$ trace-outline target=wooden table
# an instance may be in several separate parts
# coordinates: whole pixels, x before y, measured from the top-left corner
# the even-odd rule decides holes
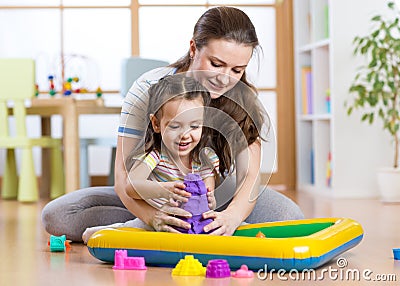
[[[79,189],[80,185],[80,150],[79,127],[79,116],[83,114],[120,114],[121,107],[109,107],[104,105],[104,100],[100,99],[81,100],[70,97],[62,97],[58,98],[32,98],[31,105],[27,110],[28,115],[40,115],[42,119],[42,135],[51,135],[51,122],[50,117],[53,115],[61,115],[63,119],[63,135],[64,161],[65,171],[66,193]],[[42,164],[42,189],[49,190],[48,182],[49,184],[48,172],[45,171],[49,169],[49,160],[46,159],[48,155],[48,151],[44,151]]]

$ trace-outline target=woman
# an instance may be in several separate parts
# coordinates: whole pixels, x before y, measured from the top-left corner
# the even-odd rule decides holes
[[[136,217],[158,231],[170,231],[175,227],[188,228],[187,224],[176,216],[187,217],[191,215],[178,207],[164,205],[163,210],[157,210],[144,201],[131,198],[126,191],[130,186],[125,165],[125,159],[143,136],[144,126],[142,126],[147,103],[147,91],[151,84],[168,75],[183,72],[192,73],[209,91],[212,98],[218,100],[221,95],[227,93],[238,83],[253,88],[247,81],[245,70],[254,52],[259,45],[255,29],[247,15],[239,9],[228,7],[215,7],[205,12],[196,23],[187,54],[171,66],[154,70],[145,74],[134,83],[127,95],[122,108],[115,166],[115,187],[108,187],[83,189],[66,195],[51,202],[43,209],[42,220],[47,231],[55,235],[66,234],[68,239],[82,241],[81,235],[87,227],[128,221]],[[236,183],[231,176],[223,182],[223,190],[216,192],[223,194],[227,190],[233,190],[232,198],[224,199],[228,202],[217,210],[205,214],[204,218],[212,218],[213,222],[206,226],[204,231],[217,235],[231,235],[243,221],[250,223],[303,218],[302,212],[292,201],[276,192],[267,189],[259,193],[258,179],[261,156],[261,145],[258,139],[253,142],[235,155]],[[253,197],[257,194],[257,200],[248,199]]]

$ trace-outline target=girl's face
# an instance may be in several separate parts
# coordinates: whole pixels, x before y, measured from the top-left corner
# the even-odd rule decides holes
[[[169,101],[162,106],[160,119],[153,116],[150,117],[154,131],[161,134],[163,144],[168,150],[171,155],[176,159],[180,158],[181,160],[188,157],[190,153],[196,146],[199,142],[201,137],[204,113],[204,107],[202,98],[200,97],[193,100],[179,99]]]
[[[236,42],[219,39],[213,39],[215,40],[210,40],[208,44],[199,50],[197,49],[193,40],[190,43],[190,54],[192,61],[189,71],[205,71],[200,73],[195,73],[196,78],[204,87],[208,89],[211,95],[211,98],[217,98],[232,88],[241,78],[251,58],[253,50],[251,46],[236,43]]]

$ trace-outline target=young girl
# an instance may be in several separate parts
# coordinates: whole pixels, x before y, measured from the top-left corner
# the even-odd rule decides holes
[[[127,193],[133,199],[144,200],[154,207],[162,210],[165,203],[169,202],[177,206],[181,203],[187,202],[190,195],[185,189],[183,182],[185,175],[189,173],[196,173],[201,176],[208,191],[207,196],[209,208],[214,210],[216,203],[213,194],[215,186],[215,176],[218,172],[219,162],[218,157],[210,148],[206,148],[208,131],[204,132],[207,128],[203,127],[205,114],[205,106],[209,104],[210,96],[203,86],[194,79],[180,74],[165,77],[149,89],[149,103],[147,111],[148,123],[144,139],[134,151],[127,157],[126,164],[129,171],[127,182]],[[138,219],[127,221],[129,222],[89,228],[83,233],[82,239],[86,243],[92,234],[100,229],[112,227],[139,227],[151,230],[155,230]],[[167,231],[179,232],[173,228]]]

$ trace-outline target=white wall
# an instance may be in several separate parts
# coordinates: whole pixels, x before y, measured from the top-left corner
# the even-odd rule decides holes
[[[334,99],[332,110],[334,117],[334,127],[333,153],[335,157],[335,171],[333,185],[335,195],[355,197],[372,197],[377,195],[376,170],[382,166],[391,166],[393,153],[389,138],[382,130],[382,123],[378,120],[373,126],[361,121],[360,113],[355,112],[349,117],[344,106],[345,99],[349,99],[348,90],[356,73],[357,68],[363,63],[362,59],[353,57],[354,47],[352,43],[354,37],[364,35],[371,29],[370,20],[373,16],[386,10],[386,1],[374,0],[335,0],[330,1],[332,33],[331,38],[331,45],[333,58],[332,73],[333,87],[331,91]]]

